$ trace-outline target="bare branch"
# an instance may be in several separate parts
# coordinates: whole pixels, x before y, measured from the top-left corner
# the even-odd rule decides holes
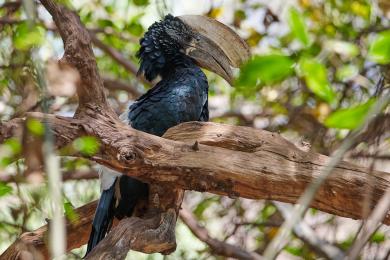
[[[25,259],[20,256],[33,254],[38,256],[41,258],[28,258],[31,259],[39,259],[43,258],[48,259],[48,249],[45,243],[45,238],[47,237],[48,225],[45,225],[34,231],[23,233],[0,257],[0,259]],[[97,205],[97,201],[94,201],[75,210],[75,213],[80,216],[76,223],[67,222],[66,226],[67,232],[67,251],[77,248],[85,244],[88,239],[90,231],[90,227],[95,211]]]
[[[92,171],[67,171],[62,174],[62,179],[63,181],[74,180],[84,180],[97,179],[99,174],[95,171],[91,170]],[[0,172],[0,181],[6,183],[12,182],[16,182],[20,183],[25,181],[26,180],[21,179],[17,176],[11,175],[7,175]]]
[[[94,33],[90,33],[90,35],[95,46],[96,46],[103,51],[122,66],[128,71],[134,75],[136,76],[138,70],[135,64],[134,64],[129,60],[124,57],[120,52],[113,48],[105,44],[100,40],[97,37]],[[150,83],[143,79],[139,79],[143,82],[142,83],[148,86]]]
[[[344,253],[337,247],[331,244],[324,240],[319,239],[314,231],[309,225],[302,221],[302,222],[294,226],[294,234],[306,243],[311,248],[320,255],[324,256],[328,259],[344,259]],[[293,211],[293,207],[287,204],[278,202],[273,203],[281,213],[284,219],[287,219],[291,217],[291,212]]]
[[[262,259],[261,256],[255,253],[247,251],[241,248],[236,246],[219,240],[211,237],[205,227],[200,226],[195,217],[188,209],[184,208],[180,211],[180,216],[181,220],[185,223],[196,237],[208,245],[212,251],[212,252],[222,256],[228,257],[232,257],[238,259]]]
[[[239,196],[254,199],[267,199],[295,203],[310,182],[318,178],[321,171],[329,161],[329,157],[314,153],[300,150],[277,134],[251,128],[210,123],[189,122],[172,128],[164,135],[166,139],[150,135],[130,128],[119,122],[114,122],[109,118],[91,111],[88,118],[81,120],[72,119],[55,116],[48,117],[49,123],[57,138],[57,146],[62,147],[81,135],[95,135],[101,142],[101,151],[90,159],[146,182],[174,185],[176,187],[188,190],[207,191],[212,193],[234,197]],[[341,161],[320,189],[310,206],[332,214],[357,219],[362,217],[362,202],[368,189],[365,183],[369,183],[369,169]],[[390,175],[384,172],[372,171],[372,205],[375,206],[390,184]],[[38,119],[44,119],[41,113],[28,113]],[[390,215],[384,219],[384,224],[390,224]],[[197,140],[199,149],[193,149],[193,145]],[[167,139],[179,141],[175,142]]]
[[[58,30],[63,40],[65,53],[61,61],[67,63],[76,68],[80,75],[81,80],[78,87],[78,96],[80,101],[77,116],[81,116],[79,114],[83,107],[94,107],[94,109],[102,108],[114,115],[113,111],[108,104],[103,89],[103,81],[98,72],[97,66],[91,45],[91,40],[89,32],[83,27],[77,14],[58,4],[50,0],[41,0],[41,2],[52,16]]]
[[[20,23],[21,21],[19,20],[7,17],[0,17],[0,25],[11,25]]]
[[[110,78],[103,78],[104,82],[104,87],[111,90],[122,90],[126,91],[132,95],[134,99],[142,95],[142,92],[138,90],[138,89],[136,86],[128,84],[119,80],[115,80]]]
[[[390,215],[389,208],[390,210],[390,190],[389,188],[378,203],[375,209],[367,220],[363,226],[357,239],[351,248],[347,259],[357,259],[359,254],[359,253],[373,233],[377,230],[381,222],[385,217]]]

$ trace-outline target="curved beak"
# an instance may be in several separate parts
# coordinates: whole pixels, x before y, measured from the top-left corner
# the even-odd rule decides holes
[[[250,51],[248,45],[231,29],[227,26],[211,18],[197,15],[185,15],[177,17],[190,27],[195,34],[194,40],[185,47],[186,54],[194,59],[198,64],[198,65],[219,75],[225,79],[231,86],[234,81],[232,67],[238,68],[241,64],[248,60],[250,56]]]

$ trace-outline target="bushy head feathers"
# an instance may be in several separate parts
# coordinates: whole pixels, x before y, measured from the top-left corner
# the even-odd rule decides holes
[[[183,50],[181,42],[187,38],[190,41],[191,29],[179,19],[169,14],[168,13],[162,21],[153,23],[140,41],[141,48],[137,54],[137,56],[140,60],[140,66],[138,74],[143,74],[147,80],[151,81],[159,75],[161,75],[170,67],[174,66],[176,64],[172,64],[179,55],[183,56],[182,52]]]

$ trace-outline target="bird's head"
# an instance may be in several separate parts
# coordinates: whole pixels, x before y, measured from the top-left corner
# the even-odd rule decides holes
[[[159,75],[165,66],[171,66],[170,61],[178,54],[184,54],[191,58],[198,65],[219,75],[232,85],[233,79],[232,67],[238,67],[250,57],[250,53],[248,45],[231,29],[225,25],[211,18],[197,15],[187,15],[175,17],[171,15],[167,15],[162,21],[157,22],[150,26],[148,30],[140,41],[141,48],[138,54],[141,63],[139,73],[144,74],[147,80],[152,80]]]

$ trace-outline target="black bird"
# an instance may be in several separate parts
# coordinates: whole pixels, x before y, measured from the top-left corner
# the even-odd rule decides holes
[[[207,79],[200,67],[210,70],[221,76],[231,84],[233,79],[231,67],[237,67],[249,58],[249,49],[245,42],[228,27],[217,21],[206,17],[193,15],[176,17],[168,14],[164,19],[151,25],[140,42],[141,47],[137,55],[140,60],[140,66],[138,74],[142,75],[149,81],[154,81],[158,76],[162,79],[152,88],[131,105],[125,115],[125,119],[131,127],[161,137],[167,129],[183,122],[194,121],[208,121],[209,117],[208,104],[208,84]],[[100,175],[102,183],[102,194],[97,207],[88,244],[87,254],[102,240],[110,228],[114,217],[120,219],[131,215],[138,200],[148,196],[148,187],[145,183],[103,167]]]

